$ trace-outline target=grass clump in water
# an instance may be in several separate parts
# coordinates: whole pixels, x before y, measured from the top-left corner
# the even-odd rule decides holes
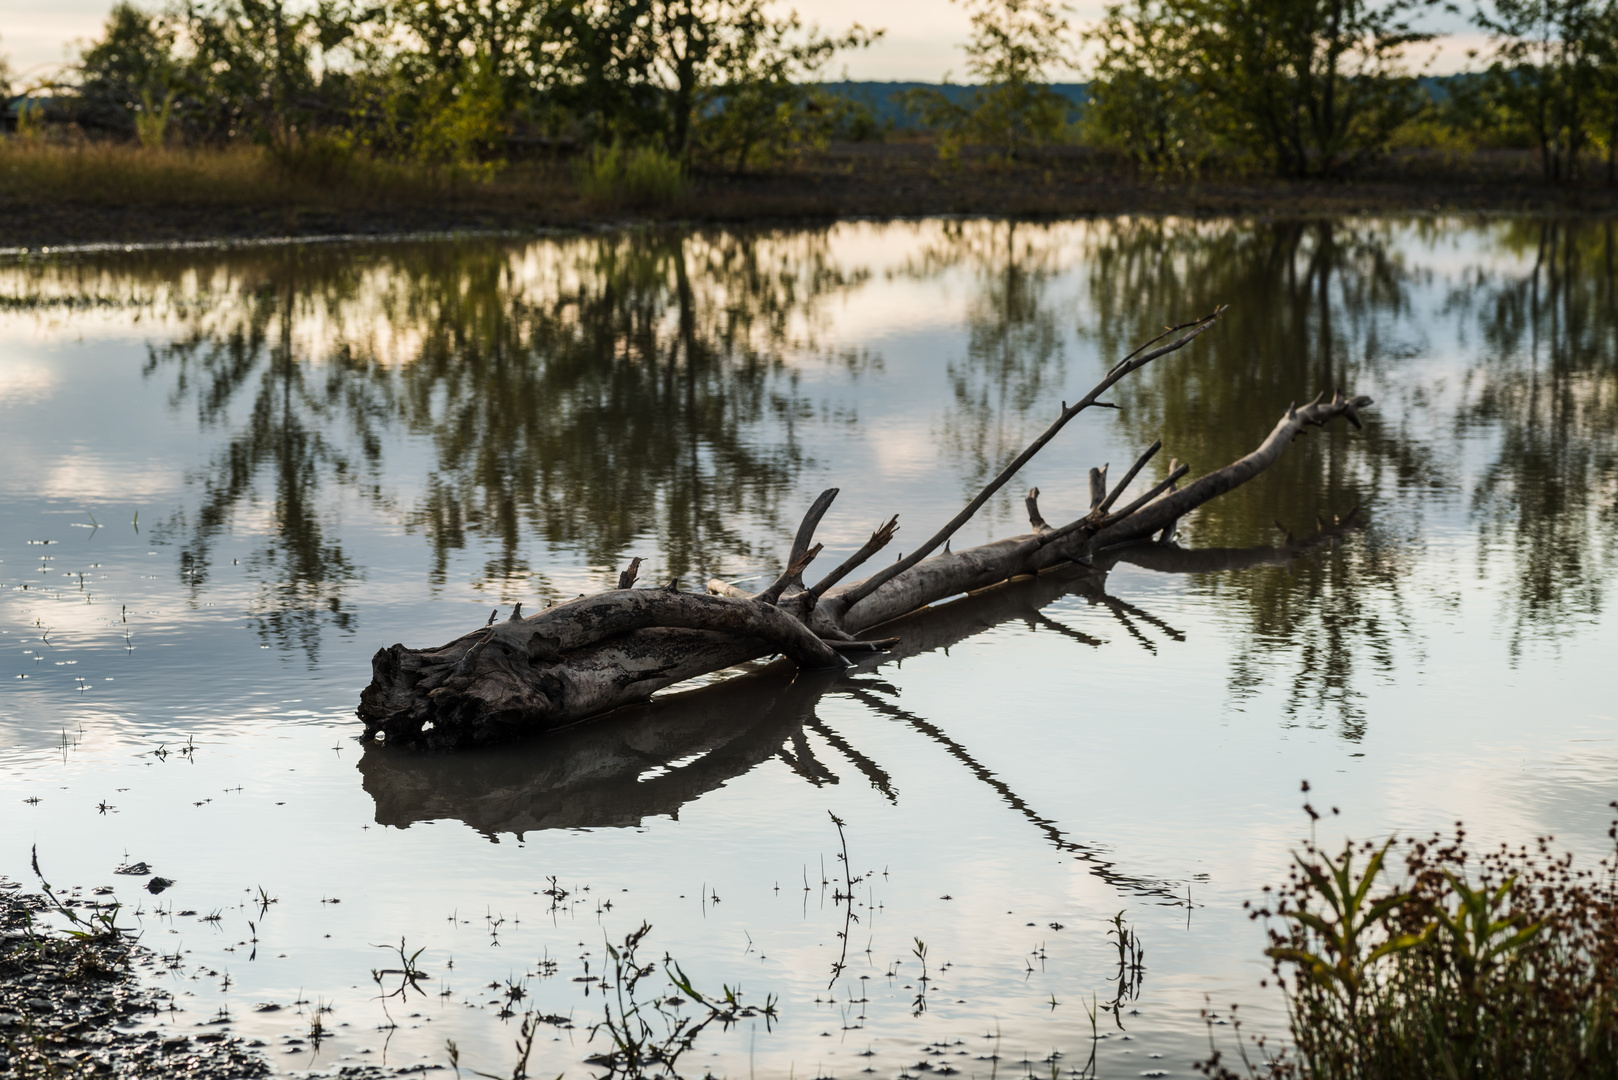
[[[1453,836],[1378,845],[1349,843],[1335,856],[1310,843],[1296,856],[1290,882],[1257,916],[1277,919],[1268,953],[1287,999],[1293,1046],[1255,1066],[1242,1046],[1244,1075],[1322,1080],[1377,1080],[1414,1077],[1463,1078],[1618,1077],[1618,854],[1589,869],[1576,869],[1572,855],[1553,855],[1548,836],[1531,846],[1475,851],[1458,824]],[[1200,1068],[1208,1076],[1234,1078],[1217,1050]],[[1403,858],[1404,874],[1397,880],[1389,864]]]
[[[743,1005],[739,988],[724,986],[717,996],[699,992],[677,962],[665,956],[661,968],[667,983],[647,998],[640,983],[657,972],[657,963],[641,963],[636,950],[652,928],[645,924],[627,936],[620,947],[607,943],[608,964],[603,973],[601,988],[606,999],[603,1020],[591,1028],[591,1038],[605,1031],[611,1048],[586,1060],[607,1070],[608,1077],[678,1077],[677,1060],[692,1047],[701,1032],[715,1022],[726,1028],[745,1018],[762,1016],[769,1027],[778,1015],[773,994],[760,1006]]]

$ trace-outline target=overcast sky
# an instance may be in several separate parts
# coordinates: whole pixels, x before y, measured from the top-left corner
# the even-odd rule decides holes
[[[885,39],[870,50],[845,56],[828,77],[836,77],[844,68],[853,79],[938,81],[949,70],[962,79],[962,60],[958,45],[967,37],[967,17],[960,5],[946,0],[800,0],[778,7],[794,7],[807,19],[827,30],[839,30],[856,21],[887,30]],[[110,5],[109,0],[0,0],[0,55],[9,55],[13,71],[41,70],[77,53],[71,44],[97,36]],[[1464,66],[1464,50],[1482,43],[1473,33],[1444,42],[1444,49],[1431,69],[1435,73],[1446,73]],[[1099,18],[1104,5],[1102,0],[1078,0],[1072,4],[1072,17],[1076,26]],[[1466,31],[1465,20],[1447,16],[1432,29]],[[1052,72],[1058,81],[1081,78],[1073,72]]]

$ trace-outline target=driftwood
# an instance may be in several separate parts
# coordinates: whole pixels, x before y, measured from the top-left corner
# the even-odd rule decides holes
[[[1108,591],[1107,573],[1120,562],[1166,573],[1201,573],[1286,565],[1318,548],[1336,545],[1359,520],[1355,512],[1320,524],[1311,534],[1270,547],[1185,549],[1171,543],[1136,544],[1099,554],[1090,564],[1072,563],[920,610],[892,625],[902,640],[887,653],[866,655],[844,670],[797,671],[788,659],[747,665],[744,674],[617,711],[612,723],[576,725],[547,739],[430,755],[371,742],[357,763],[379,824],[406,829],[418,821],[459,820],[492,839],[554,829],[637,827],[653,816],[679,817],[684,807],[773,758],[815,786],[864,781],[891,802],[899,799],[895,777],[840,721],[822,717],[821,701],[846,699],[936,745],[1058,849],[1086,862],[1093,873],[1122,891],[1180,901],[1182,886],[1130,872],[1118,864],[1113,846],[1074,838],[1017,791],[1014,778],[995,774],[969,748],[925,718],[903,708],[898,690],[880,677],[881,664],[948,650],[998,626],[1021,625],[1036,633],[1054,633],[1087,648],[1104,643],[1045,613],[1047,606],[1073,596],[1108,612],[1124,632],[1144,649],[1186,637],[1176,628]],[[810,736],[816,736],[835,755],[821,759]]]
[[[1070,562],[1055,572],[1031,577],[915,613],[897,624],[903,640],[884,657],[870,656],[846,669],[796,674],[786,659],[760,665],[745,675],[619,711],[612,724],[586,724],[526,746],[475,749],[452,755],[428,755],[370,744],[357,764],[380,824],[404,828],[421,821],[458,819],[490,837],[554,829],[634,827],[655,816],[679,816],[683,806],[776,757],[811,784],[838,784],[840,771],[860,778],[893,802],[899,797],[888,770],[852,742],[852,736],[817,715],[821,700],[841,697],[861,703],[871,712],[941,746],[962,768],[993,790],[1006,807],[1042,833],[1053,847],[1084,862],[1093,873],[1119,890],[1172,902],[1184,898],[1181,885],[1133,873],[1119,865],[1110,846],[1073,838],[949,734],[899,705],[897,691],[874,670],[876,660],[899,659],[945,650],[991,628],[1017,623],[1064,632],[1088,646],[1101,644],[1045,616],[1041,610],[1062,597],[1077,595],[1120,616],[1149,622],[1173,638],[1178,633],[1106,591],[1104,570]],[[819,760],[808,736],[817,735],[843,759]]]
[[[650,588],[634,588],[639,559],[619,577],[619,588],[561,604],[524,618],[521,610],[437,648],[420,650],[398,644],[378,651],[358,711],[368,740],[424,749],[469,747],[562,728],[625,706],[643,703],[658,689],[778,653],[802,669],[842,669],[849,655],[890,647],[895,639],[861,640],[855,636],[945,599],[1091,558],[1108,549],[1168,536],[1184,515],[1268,469],[1303,430],[1343,416],[1358,428],[1358,413],[1371,399],[1336,394],[1287,411],[1260,446],[1240,460],[1179,486],[1189,467],[1176,463],[1165,479],[1123,507],[1116,502],[1161,448],[1158,442],[1148,449],[1110,490],[1104,470],[1091,470],[1091,510],[1075,521],[1053,528],[1039,515],[1036,488],[1027,496],[1032,532],[953,553],[947,541],[1073,418],[1091,407],[1113,407],[1100,397],[1126,375],[1189,344],[1218,321],[1219,312],[1170,329],[1115,365],[1083,399],[1063,407],[1055,422],[947,524],[911,553],[867,578],[844,584],[845,579],[893,540],[897,516],[880,526],[863,547],[812,586],[803,575],[821,549],[812,538],[838,491],[825,491],[808,510],[777,580],[757,595],[718,580],[707,583],[710,595],[682,592],[677,581]]]

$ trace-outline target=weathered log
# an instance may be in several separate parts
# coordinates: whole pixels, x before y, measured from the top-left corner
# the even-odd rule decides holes
[[[803,733],[814,731],[886,798],[897,798],[888,771],[816,710],[822,699],[839,698],[859,703],[875,714],[935,743],[1059,850],[1080,859],[1091,872],[1121,891],[1173,901],[1181,886],[1123,869],[1110,848],[1068,835],[1058,822],[1039,813],[1009,778],[990,771],[962,742],[899,705],[897,692],[867,668],[797,673],[787,660],[749,667],[740,677],[661,697],[651,704],[619,710],[610,724],[583,724],[526,746],[475,749],[451,755],[426,755],[375,744],[367,746],[357,766],[381,824],[404,828],[418,821],[458,819],[489,836],[538,830],[635,826],[652,815],[679,816],[684,806],[774,756],[814,783],[839,783],[837,760],[817,760]],[[1104,571],[1077,564],[1071,564],[916,613],[896,625],[904,637],[891,656],[902,659],[950,649],[994,627],[1018,623],[1092,645],[1101,643],[1043,614],[1042,609],[1063,597],[1078,596],[1163,629],[1161,621],[1107,594]]]
[[[863,546],[813,587],[804,586],[804,573],[821,549],[813,534],[839,492],[825,490],[808,510],[780,575],[757,595],[725,582],[708,582],[709,595],[678,592],[678,582],[659,588],[632,588],[639,559],[619,577],[619,588],[554,606],[524,619],[519,612],[435,649],[413,650],[398,644],[378,652],[358,710],[368,738],[403,746],[459,748],[560,728],[621,707],[644,702],[657,690],[767,655],[780,654],[801,668],[841,668],[845,653],[874,650],[892,642],[859,642],[854,636],[947,598],[1093,556],[1112,547],[1168,533],[1185,514],[1265,471],[1303,429],[1343,415],[1356,425],[1368,398],[1317,400],[1301,409],[1291,408],[1254,452],[1165,495],[1187,468],[1174,466],[1167,478],[1119,510],[1111,509],[1162,446],[1160,441],[1144,452],[1109,493],[1104,470],[1091,470],[1091,508],[1085,516],[1056,529],[1039,517],[1036,488],[1026,497],[1033,532],[958,551],[949,550],[949,538],[1074,416],[1092,406],[1110,407],[1098,397],[1126,374],[1185,346],[1216,323],[1217,313],[1171,329],[1118,364],[1078,403],[1063,406],[1057,420],[948,523],[913,552],[860,581],[840,582],[890,542],[898,528],[896,516],[880,526]]]

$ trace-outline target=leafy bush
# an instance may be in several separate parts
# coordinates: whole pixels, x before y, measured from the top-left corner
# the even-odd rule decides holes
[[[1275,979],[1287,994],[1293,1049],[1256,1066],[1242,1053],[1248,1075],[1323,1080],[1377,1080],[1412,1077],[1495,1078],[1618,1078],[1618,856],[1606,858],[1593,870],[1575,868],[1572,855],[1553,856],[1548,836],[1529,846],[1474,852],[1459,825],[1453,836],[1375,845],[1350,843],[1335,857],[1310,844],[1298,856],[1290,881],[1273,904],[1254,914],[1281,921],[1271,932]],[[1209,1076],[1234,1078],[1216,1052],[1201,1068]],[[1388,862],[1403,855],[1403,881],[1389,881]]]
[[[686,182],[684,170],[679,161],[657,146],[626,147],[619,141],[608,147],[598,147],[578,163],[577,178],[580,191],[586,198],[607,204],[637,207],[667,206],[677,201],[684,193]]]
[[[154,103],[150,91],[142,91],[142,109],[133,116],[137,139],[141,145],[149,149],[156,149],[163,146],[172,113],[175,95],[172,90],[165,94],[160,104]]]

